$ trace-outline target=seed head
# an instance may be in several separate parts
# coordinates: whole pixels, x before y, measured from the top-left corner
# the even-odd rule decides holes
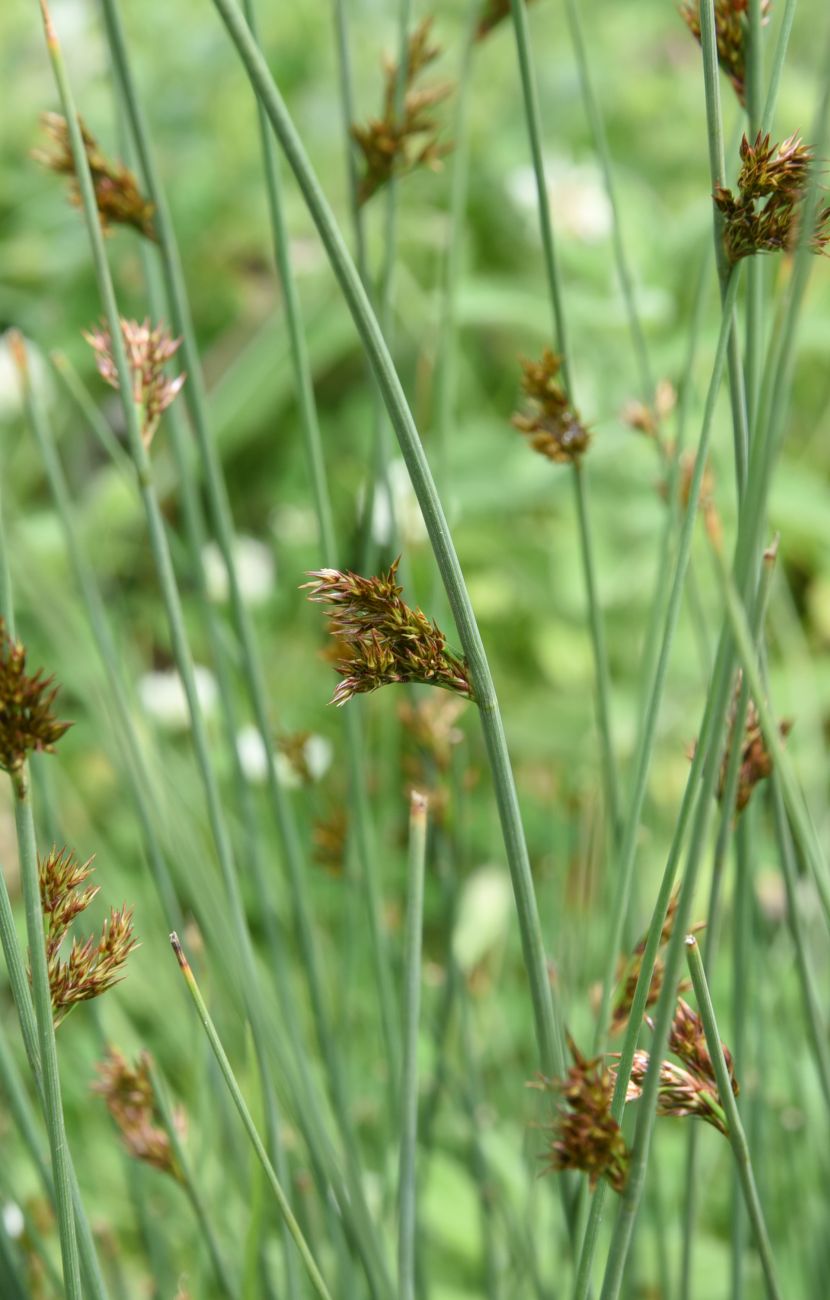
[[[712,1090],[704,1086],[697,1076],[673,1062],[661,1061],[656,1114],[660,1117],[678,1118],[697,1117],[701,1118],[726,1135],[727,1129],[716,1089]],[[626,1094],[626,1104],[640,1099],[651,1059],[649,1052],[642,1050],[636,1050]],[[612,1066],[612,1073],[616,1076],[616,1066]]]
[[[92,1085],[92,1090],[102,1096],[121,1134],[122,1140],[131,1156],[180,1180],[182,1175],[174,1155],[168,1133],[156,1123],[157,1109],[150,1073],[151,1057],[146,1051],[140,1054],[134,1065],[130,1065],[122,1054],[115,1048],[109,1048],[106,1058],[98,1064],[99,1080]],[[186,1118],[183,1110],[177,1107],[173,1117],[176,1128],[183,1137],[186,1130]]]
[[[723,217],[723,235],[726,252],[731,263],[760,252],[792,251],[798,241],[800,223],[813,155],[809,147],[802,144],[796,132],[780,145],[772,145],[769,134],[763,135],[759,132],[752,144],[744,134],[740,149],[742,163],[738,178],[738,194],[719,186],[712,196]],[[830,208],[825,207],[817,213],[809,244],[814,253],[823,253],[830,239]]]
[[[172,403],[183,386],[186,376],[182,374],[172,378],[165,374],[164,367],[180,347],[181,339],[173,339],[163,323],[151,328],[149,319],[139,322],[122,318],[121,327],[128,363],[132,377],[132,398],[142,415],[142,438],[145,446],[149,447],[162,414]],[[103,322],[100,327],[83,335],[93,349],[98,370],[102,378],[117,391],[120,387],[116,365],[112,352],[112,339],[107,325]]]
[[[748,703],[741,746],[741,754],[736,795],[735,810],[738,815],[748,804],[756,786],[771,775],[773,767],[772,757],[767,748],[760,724],[756,705],[751,699]],[[732,748],[735,743],[735,725],[742,678],[740,673],[730,710],[729,737],[722,760],[717,793],[718,800],[722,802],[726,791],[727,776]],[[792,721],[785,719],[779,723],[779,731],[783,741],[792,729]]]
[[[522,387],[530,402],[529,414],[515,413],[512,418],[513,426],[527,437],[532,448],[540,454],[557,463],[578,463],[589,445],[590,437],[557,377],[561,367],[561,358],[546,347],[539,361],[522,360]]]
[[[26,673],[26,650],[22,644],[11,639],[6,633],[4,620],[0,617],[0,768],[8,773],[18,783],[27,757],[32,752],[53,752],[55,745],[70,727],[72,723],[58,721],[53,712],[53,707],[59,688],[53,685],[54,677],[44,677],[42,669],[31,675]]]
[[[553,1134],[549,1148],[547,1171],[575,1169],[588,1173],[591,1191],[603,1176],[618,1194],[624,1189],[628,1172],[629,1152],[619,1126],[612,1116],[613,1075],[600,1058],[588,1061],[579,1051],[569,1035],[568,1044],[574,1063],[564,1080],[543,1081],[542,1085],[558,1095],[558,1112],[552,1127]]]
[[[612,1015],[611,1028],[612,1035],[619,1033],[628,1022],[642,967],[642,962],[647,942],[647,934],[644,934],[631,955],[621,961],[621,970],[618,982],[618,992]],[[663,985],[664,971],[664,959],[658,954],[656,958],[645,1006],[647,1010],[656,1003]],[[672,934],[680,895],[676,892],[670,900],[661,932],[660,947],[665,947]],[[702,929],[702,924],[691,927],[695,930]]]
[[[141,194],[135,175],[121,163],[109,161],[94,138],[79,119],[85,149],[94,187],[96,202],[103,230],[107,233],[111,224],[122,224],[132,226],[148,239],[156,241],[157,237],[153,223],[154,205]],[[47,148],[33,151],[34,159],[51,170],[73,177],[70,189],[70,200],[76,207],[81,205],[80,191],[75,174],[75,162],[71,147],[66,119],[56,113],[44,113],[41,122],[50,139]]]
[[[59,1026],[76,1004],[97,997],[122,979],[127,957],[138,946],[133,937],[132,910],[125,907],[113,909],[104,924],[99,938],[89,937],[82,943],[74,937],[67,959],[63,959],[60,954],[64,939],[73,920],[86,909],[99,891],[97,886],[82,887],[92,874],[92,858],[81,864],[70,851],[53,847],[47,857],[39,861],[39,876],[41,907],[44,915],[47,962],[55,1028]]]
[[[392,179],[404,176],[420,168],[438,169],[449,148],[438,140],[440,127],[431,110],[451,93],[451,85],[443,83],[420,89],[415,83],[425,69],[440,56],[440,47],[429,42],[432,20],[428,18],[416,27],[409,37],[402,115],[396,112],[398,66],[392,61],[385,61],[385,94],[382,117],[370,119],[365,126],[352,126],[352,135],[362,155],[363,169],[358,192],[359,203],[363,204]]]
[[[396,583],[397,559],[386,574],[369,578],[351,572],[329,569],[310,572],[311,581],[302,586],[310,591],[309,600],[329,606],[329,630],[337,648],[334,666],[343,679],[334,691],[333,702],[340,705],[357,694],[371,692],[388,683],[415,682],[439,686],[473,699],[473,691],[464,658],[448,650],[444,633],[417,608],[409,607],[401,598],[402,588]]]
[[[749,28],[747,14],[749,0],[714,0],[717,51],[719,64],[730,80],[741,104],[745,106],[745,75]],[[701,39],[700,14],[700,0],[682,0],[680,7],[681,16],[699,43]],[[769,20],[771,0],[761,0],[762,23],[766,24]]]

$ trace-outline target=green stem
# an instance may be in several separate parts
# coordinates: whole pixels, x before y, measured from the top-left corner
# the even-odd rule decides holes
[[[349,43],[345,0],[333,0],[337,50],[338,84],[341,108],[341,116],[345,142],[345,154],[350,211],[355,243],[355,258],[362,279],[366,284],[366,243],[362,208],[359,202],[359,179],[354,143],[351,131],[355,118],[352,67]]]
[[[288,1201],[287,1197],[269,1159],[201,994],[194,976],[175,931],[170,936],[170,941],[198,1014],[226,1085],[277,1202],[283,1220],[296,1246],[316,1294],[324,1300],[331,1300],[330,1294]]]
[[[418,1115],[418,1079],[417,1058],[420,1012],[424,882],[428,804],[427,797],[413,790],[410,805],[409,852],[404,964],[403,1033],[403,1055],[401,1085],[401,1107],[399,1172],[398,1293],[400,1300],[415,1300],[416,1178],[417,1123]]]
[[[727,1120],[729,1141],[732,1146],[749,1216],[755,1235],[769,1300],[781,1300],[770,1243],[754,1177],[749,1150],[732,1087],[731,1079],[724,1055],[713,1006],[697,942],[693,934],[685,937],[687,961],[704,1029],[707,1045],[715,1072],[720,1098]]]
[[[470,669],[488,751],[522,936],[523,952],[531,990],[541,1067],[546,1073],[559,1074],[562,1055],[533,884],[516,791],[492,677],[455,548],[416,427],[388,349],[346,245],[264,59],[232,0],[213,1],[238,51],[301,188],[367,352],[396,433],[420,505]]]

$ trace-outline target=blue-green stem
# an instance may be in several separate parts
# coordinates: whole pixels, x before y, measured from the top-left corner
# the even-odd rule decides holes
[[[416,1186],[416,1162],[418,1106],[418,1079],[417,1056],[420,1015],[423,913],[428,801],[425,795],[413,789],[410,799],[409,845],[404,964],[403,1029],[403,1050],[401,1084],[399,1177],[398,1188],[398,1295],[401,1300],[415,1300]]]
[[[781,1300],[770,1242],[753,1172],[749,1149],[737,1105],[719,1033],[715,1014],[698,945],[693,935],[687,935],[685,939],[687,961],[704,1029],[707,1045],[714,1069],[721,1102],[727,1120],[729,1141],[732,1146],[748,1212],[755,1236],[769,1300]]]
[[[488,753],[519,920],[525,964],[531,992],[541,1068],[552,1076],[561,1073],[562,1049],[518,800],[493,680],[454,544],[414,420],[384,339],[356,269],[295,128],[262,55],[232,0],[213,1],[238,51],[299,184],[354,319],[395,430],[426,525],[468,663]]]

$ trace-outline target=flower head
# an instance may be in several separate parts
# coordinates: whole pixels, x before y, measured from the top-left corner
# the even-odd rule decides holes
[[[715,0],[714,7],[717,50],[719,64],[730,80],[741,104],[745,105],[745,77],[749,27],[747,15],[749,0]],[[680,6],[680,14],[699,43],[701,39],[700,12],[700,0],[683,0]],[[761,0],[762,22],[768,23],[771,0]]]
[[[628,1172],[629,1152],[619,1126],[610,1111],[613,1092],[613,1074],[600,1058],[586,1060],[569,1037],[568,1044],[574,1063],[564,1080],[545,1081],[544,1085],[559,1096],[558,1113],[553,1125],[553,1136],[548,1152],[549,1160],[548,1169],[555,1171],[574,1169],[587,1172],[592,1191],[601,1178],[605,1177],[615,1191],[620,1192],[624,1189]]]
[[[742,163],[737,182],[737,194],[724,187],[718,187],[712,196],[723,217],[723,237],[727,255],[731,263],[760,252],[790,251],[797,245],[800,223],[813,155],[809,147],[803,144],[796,133],[779,145],[772,145],[769,134],[763,135],[759,132],[752,144],[744,134],[740,148]],[[830,207],[818,211],[809,245],[815,253],[823,253],[830,240]]]
[[[0,617],[0,768],[17,780],[20,776],[28,754],[32,752],[53,752],[55,746],[72,724],[60,721],[54,716],[53,707],[59,688],[53,685],[53,677],[44,677],[42,669],[31,675],[26,673],[26,650],[22,644],[11,639],[6,633],[4,620]]]
[[[397,560],[386,574],[369,578],[354,573],[331,569],[316,570],[309,575],[314,581],[303,585],[310,590],[310,601],[329,606],[329,630],[335,642],[334,666],[343,679],[335,690],[333,701],[340,706],[356,694],[370,692],[386,684],[416,682],[438,686],[472,698],[473,692],[465,660],[448,649],[444,633],[417,608],[410,607],[401,598],[402,589],[396,582]]]
[[[448,148],[438,141],[439,127],[431,110],[449,95],[452,86],[444,83],[421,89],[415,83],[425,69],[438,58],[441,49],[430,42],[431,19],[426,19],[411,32],[409,40],[402,113],[398,115],[396,104],[397,98],[398,66],[389,60],[385,64],[385,91],[382,117],[370,119],[365,126],[352,126],[352,135],[362,155],[363,171],[359,187],[359,202],[364,203],[393,178],[399,178],[421,167],[437,169]]]
[[[747,706],[743,735],[741,739],[741,752],[735,801],[735,811],[740,814],[748,804],[757,785],[769,777],[773,769],[773,759],[766,746],[756,706],[750,699]],[[729,715],[729,736],[722,760],[717,791],[718,800],[722,802],[726,792],[727,777],[731,754],[735,741],[735,730],[738,700],[740,693],[742,676],[740,674]],[[792,721],[785,719],[779,723],[779,731],[783,741],[792,729]]]
[[[38,863],[41,905],[45,923],[46,953],[54,1021],[57,1028],[77,1004],[97,997],[122,979],[127,958],[138,945],[133,937],[132,911],[124,907],[112,910],[98,938],[90,937],[82,943],[74,938],[67,958],[61,958],[61,948],[72,921],[86,909],[99,891],[97,886],[84,886],[92,873],[92,858],[81,864],[70,851],[54,848]]]
[[[172,379],[165,373],[164,368],[179,348],[181,340],[172,338],[166,327],[160,324],[152,329],[148,318],[141,323],[122,318],[120,323],[132,381],[132,397],[142,416],[142,438],[145,446],[149,447],[162,414],[172,403],[184,384],[186,376],[181,374]],[[107,324],[102,324],[100,328],[85,333],[84,337],[93,349],[99,374],[110,386],[118,390],[120,386],[116,364],[112,351],[112,340]]]
[[[676,1118],[700,1117],[726,1135],[727,1131],[723,1112],[719,1102],[717,1090],[706,1087],[694,1073],[670,1061],[664,1060],[660,1065],[657,1104],[657,1115],[661,1117]],[[639,1049],[635,1054],[626,1094],[626,1104],[640,1099],[651,1059],[649,1052]],[[616,1075],[616,1066],[611,1069]]]
[[[577,463],[588,447],[591,438],[558,378],[562,359],[546,347],[539,361],[522,360],[522,388],[532,404],[529,414],[514,413],[512,424],[526,437],[534,450],[556,463]]]
[[[131,1156],[179,1179],[181,1172],[176,1161],[168,1133],[155,1122],[157,1109],[150,1072],[151,1058],[147,1052],[141,1052],[134,1066],[116,1049],[110,1048],[106,1057],[98,1066],[99,1080],[92,1085],[93,1091],[103,1097]],[[186,1128],[185,1114],[178,1108],[173,1116],[176,1129],[183,1135]]]
[[[642,962],[647,942],[647,934],[638,942],[630,958],[622,960],[618,992],[612,1015],[611,1028],[612,1035],[619,1033],[628,1022],[642,968]],[[651,981],[646,999],[645,1007],[649,1008],[656,1003],[663,985],[664,969],[663,958],[658,954],[655,960]],[[670,900],[661,931],[660,947],[664,947],[668,942],[672,933],[679,901],[679,896],[676,892]]]
[[[106,157],[84,124],[80,122],[83,141],[92,178],[97,206],[103,228],[106,232],[111,224],[125,224],[133,227],[147,238],[153,240],[157,238],[153,223],[154,205],[141,194],[136,178],[132,172],[121,163],[112,162]],[[33,158],[51,170],[74,177],[69,197],[74,205],[80,206],[81,202],[66,119],[56,113],[45,113],[42,117],[42,125],[50,138],[49,147],[33,152]]]

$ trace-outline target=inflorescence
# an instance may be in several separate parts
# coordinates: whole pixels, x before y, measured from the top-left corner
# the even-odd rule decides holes
[[[164,373],[164,367],[180,347],[181,339],[174,339],[162,323],[151,329],[149,319],[139,322],[122,318],[121,327],[128,363],[132,377],[132,399],[141,412],[141,433],[145,447],[149,447],[163,413],[173,402],[183,386],[186,377],[183,373],[173,378]],[[116,364],[112,351],[112,339],[108,326],[104,323],[98,328],[83,335],[93,349],[99,374],[110,386],[118,390],[120,386]]]
[[[53,676],[45,677],[42,669],[33,674],[26,673],[26,651],[23,645],[7,636],[4,619],[0,618],[0,770],[6,771],[18,786],[28,754],[35,752],[53,752],[56,744],[72,724],[59,721],[52,710],[59,688],[53,685]]]
[[[717,50],[719,64],[730,80],[741,105],[745,105],[746,92],[745,79],[749,35],[748,14],[749,0],[715,0],[714,8]],[[700,9],[700,0],[684,0],[679,9],[681,16],[697,40],[701,42]],[[768,23],[772,0],[761,0],[762,23]]]
[[[590,436],[558,378],[563,360],[547,347],[539,361],[522,360],[522,388],[532,404],[529,414],[515,413],[511,422],[528,440],[532,448],[540,454],[557,463],[578,463],[589,445]]]
[[[169,1135],[156,1121],[157,1109],[151,1076],[151,1058],[146,1051],[141,1053],[133,1066],[116,1048],[109,1048],[107,1056],[98,1066],[99,1081],[92,1085],[93,1091],[102,1096],[119,1130],[126,1149],[132,1157],[180,1180],[182,1175],[175,1157]],[[179,1107],[172,1115],[177,1131],[183,1135],[186,1127],[184,1112]]]
[[[722,186],[714,191],[714,200],[723,218],[723,237],[727,256],[732,264],[745,257],[764,252],[792,251],[797,244],[813,156],[809,147],[801,143],[797,132],[779,145],[771,145],[770,136],[759,133],[752,144],[744,134],[740,148],[741,166],[737,183],[737,194]],[[823,253],[830,239],[830,207],[823,207],[817,212],[809,243],[812,252]]]

